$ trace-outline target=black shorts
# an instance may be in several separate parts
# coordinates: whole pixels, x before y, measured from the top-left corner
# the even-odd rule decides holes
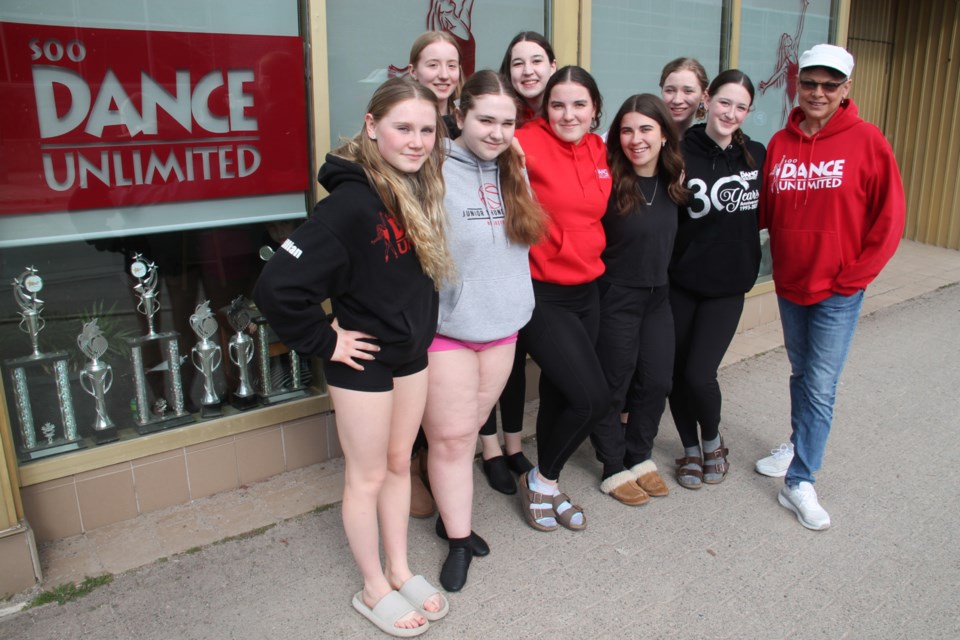
[[[376,360],[368,361],[359,361],[365,369],[361,372],[343,363],[331,361],[325,361],[324,367],[327,383],[332,386],[349,390],[369,392],[384,392],[393,390],[394,386],[393,382],[394,378],[403,377],[415,374],[426,369],[428,362],[428,356],[425,354],[412,361],[396,365],[387,364]]]

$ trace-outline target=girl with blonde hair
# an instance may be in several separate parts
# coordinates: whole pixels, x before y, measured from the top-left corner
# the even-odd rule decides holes
[[[407,565],[410,451],[424,409],[427,387],[427,350],[436,330],[439,286],[454,272],[444,236],[442,154],[437,137],[442,128],[435,94],[409,78],[394,78],[381,85],[370,100],[361,133],[327,155],[318,180],[331,195],[318,203],[311,218],[295,231],[266,265],[253,295],[282,342],[299,353],[323,358],[345,461],[343,512],[344,529],[365,585],[353,598],[353,607],[386,633],[403,638],[420,634],[449,611],[445,597]],[[329,318],[320,303],[329,298],[334,312]],[[382,539],[386,563],[381,565],[379,544]]]
[[[455,120],[453,115],[457,99],[464,82],[463,72],[461,63],[462,55],[459,44],[450,33],[443,31],[428,31],[417,37],[411,48],[408,67],[410,76],[416,81],[432,90],[438,99],[440,111],[449,130],[455,132]]]

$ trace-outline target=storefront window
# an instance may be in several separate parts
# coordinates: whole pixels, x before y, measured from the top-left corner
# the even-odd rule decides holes
[[[753,81],[756,91],[753,111],[744,124],[745,129],[752,138],[766,144],[775,132],[784,127],[789,110],[796,105],[798,62],[800,53],[816,44],[829,42],[831,22],[831,0],[742,0],[739,66]]]
[[[603,96],[605,107],[601,130],[605,131],[625,98],[637,93],[660,94],[659,81],[662,68],[669,61],[679,57],[691,57],[701,61],[710,77],[718,73],[720,65],[723,0],[684,0],[666,3],[653,0],[594,0],[592,4],[591,69]]]
[[[331,143],[335,146],[341,137],[351,137],[358,132],[366,106],[374,90],[389,77],[406,72],[411,45],[416,37],[427,30],[445,30],[451,32],[460,44],[463,57],[461,63],[467,76],[475,70],[488,68],[498,70],[507,45],[518,32],[528,30],[543,33],[545,23],[544,2],[540,0],[392,0],[387,18],[383,2],[376,0],[354,0],[350,2],[327,2],[327,26],[328,30]]]
[[[5,2],[0,28],[3,58],[0,145],[0,356],[10,427],[21,463],[257,407],[286,390],[306,395],[310,368],[284,351],[242,297],[249,297],[264,260],[305,217],[310,185],[305,77],[298,0],[265,4],[251,0],[146,0],[136,3],[23,2]],[[244,369],[230,360],[248,360]]]
[[[753,111],[744,122],[744,130],[754,139],[766,144],[772,136],[786,124],[787,113],[796,105],[798,62],[800,53],[816,44],[828,42],[832,20],[830,0],[743,0],[741,12],[741,29],[739,66],[753,81],[756,92]],[[763,259],[761,264],[759,282],[771,280],[772,264],[770,257],[767,232],[761,234],[763,245]]]

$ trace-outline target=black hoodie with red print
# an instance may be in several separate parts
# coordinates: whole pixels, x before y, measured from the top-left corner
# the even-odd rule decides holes
[[[254,290],[255,302],[282,341],[298,353],[329,359],[333,355],[337,337],[330,323],[334,316],[342,328],[364,332],[376,337],[381,350],[375,355],[378,361],[395,365],[412,361],[425,353],[435,334],[438,315],[438,295],[432,280],[423,273],[414,248],[370,184],[360,165],[329,154],[319,173],[320,184],[331,194],[316,205],[313,216],[295,231],[268,262]],[[327,315],[320,303],[328,298],[332,301],[333,317]]]

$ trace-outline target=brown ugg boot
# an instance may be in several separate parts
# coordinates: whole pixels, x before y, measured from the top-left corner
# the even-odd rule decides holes
[[[630,506],[639,506],[647,503],[650,499],[649,495],[637,484],[635,475],[630,471],[623,470],[603,480],[600,486],[602,492],[609,495],[623,504]]]
[[[669,489],[663,479],[658,472],[656,465],[652,460],[647,460],[639,464],[635,465],[629,470],[637,476],[637,484],[649,495],[655,497],[662,497],[669,494]]]

